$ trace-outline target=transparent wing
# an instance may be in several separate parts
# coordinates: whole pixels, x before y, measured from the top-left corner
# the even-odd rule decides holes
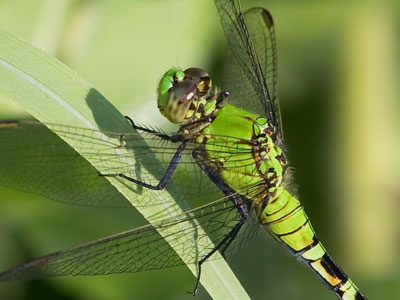
[[[112,138],[108,140],[97,138],[99,131],[81,128],[51,124],[57,136],[43,124],[35,122],[0,122],[0,161],[0,183],[15,188],[32,191],[54,200],[75,204],[106,206],[125,205],[124,199],[102,178],[98,176],[98,171],[58,136],[68,137],[76,144],[84,141],[88,146],[85,156],[100,161],[104,171],[111,172],[116,171],[140,178],[140,164],[159,166],[160,163],[166,166],[178,147],[173,143],[161,139],[158,134],[146,133],[124,133],[100,132]],[[87,274],[103,274],[131,272],[176,266],[184,263],[167,242],[174,240],[174,247],[179,247],[186,262],[196,262],[207,254],[228,234],[241,218],[237,208],[229,197],[224,196],[213,182],[203,182],[208,178],[192,159],[192,151],[200,146],[194,142],[188,144],[181,166],[183,171],[173,178],[182,188],[185,198],[196,197],[200,194],[208,200],[219,199],[211,203],[178,216],[170,217],[154,226],[148,225],[70,249],[54,253],[25,264],[15,267],[0,274],[0,281],[24,279],[44,278],[52,276]],[[232,150],[232,144],[224,141],[233,137],[210,136],[209,140],[219,141],[215,151],[226,161],[227,168],[233,168],[253,163],[251,153],[248,147],[242,148],[238,145]],[[258,222],[253,209],[251,216],[226,252],[230,253],[242,247],[258,232]],[[117,153],[122,148],[130,150],[129,155],[138,156],[137,165],[124,165],[124,157]],[[252,186],[243,184],[243,190],[252,195],[260,192],[261,180]],[[134,140],[144,139],[146,143],[133,146]],[[151,152],[156,152],[161,160],[154,161]],[[208,235],[199,235],[199,225],[203,228]],[[132,185],[133,190],[139,188],[135,183],[127,182]],[[216,176],[220,169],[210,170]],[[148,199],[156,204],[161,199]],[[194,226],[183,226],[188,221]],[[108,168],[110,162],[118,162]],[[214,243],[208,244],[208,236]],[[204,162],[215,165],[215,162]]]
[[[55,201],[78,205],[106,207],[131,207],[130,203],[110,184],[107,178],[99,176],[99,171],[105,174],[114,174],[121,173],[132,178],[154,185],[161,179],[179,145],[165,140],[154,134],[146,132],[136,133],[132,132],[126,133],[100,132],[109,139],[97,138],[99,131],[95,130],[59,125],[51,125],[53,132],[39,122],[9,122],[0,124],[0,185],[24,191],[35,193]],[[177,169],[173,174],[172,180],[178,187],[168,191],[178,199],[185,198],[194,208],[225,196],[220,190],[197,165],[192,156],[192,151],[200,146],[194,142],[188,142]],[[223,144],[228,137],[215,139],[220,142],[218,156],[229,159],[229,168],[235,168],[238,162],[243,166],[243,154],[249,165],[253,163],[250,149],[237,147],[233,149]],[[121,178],[115,180],[121,180],[139,197],[147,197],[142,205],[157,205],[163,202],[163,197],[154,198],[142,193],[143,187],[134,183]],[[91,161],[102,166],[101,171],[95,168],[69,145],[58,136],[65,137],[77,144],[85,142],[86,148],[80,147],[83,155]],[[142,165],[146,165],[146,169],[153,174],[155,178],[147,178],[141,171]],[[134,165],[127,158],[134,157]],[[167,191],[159,190],[160,194]]]
[[[226,35],[229,46],[224,64],[222,89],[230,92],[229,102],[235,105],[246,109],[255,113],[263,112],[265,116],[271,120],[274,125],[278,127],[282,137],[282,129],[280,117],[279,103],[277,96],[277,58],[275,34],[274,26],[272,18],[269,12],[262,8],[252,8],[243,15],[238,1],[234,0],[215,0],[216,5],[221,19],[221,23]]]
[[[227,197],[215,202],[161,222],[153,226],[148,225],[101,239],[66,250],[53,253],[24,264],[14,267],[0,274],[0,281],[36,279],[67,275],[94,275],[120,273],[131,273],[148,270],[177,266],[184,264],[182,260],[166,241],[174,240],[174,244],[183,252],[182,256],[186,262],[197,262],[212,250],[240,219],[237,209]],[[237,249],[249,240],[254,234],[254,221],[245,224],[234,244],[229,247],[229,253]],[[214,243],[204,243],[205,235],[198,236],[197,226],[202,226]],[[185,222],[195,223],[195,226],[184,226]]]
[[[98,171],[72,148],[49,129],[40,123],[4,122],[0,124],[0,165],[0,185],[15,189],[37,194],[52,200],[73,204],[89,206],[116,207],[131,207],[130,203],[103,177],[98,176]],[[93,142],[100,143],[103,141],[93,140]],[[83,137],[77,135],[77,140]]]

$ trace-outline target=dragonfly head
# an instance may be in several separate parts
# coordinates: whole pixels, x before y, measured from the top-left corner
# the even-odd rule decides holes
[[[207,72],[198,68],[189,68],[184,71],[177,69],[171,69],[166,72],[161,79],[158,88],[158,107],[160,111],[167,119],[176,124],[182,124],[190,120],[197,110],[198,107],[197,102],[205,95],[209,92],[211,85],[211,79]]]

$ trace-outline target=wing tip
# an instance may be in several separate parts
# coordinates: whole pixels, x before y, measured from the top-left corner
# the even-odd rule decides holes
[[[269,28],[273,27],[274,26],[274,22],[271,14],[267,9],[263,9],[262,12],[262,17],[264,21],[268,27]]]
[[[269,29],[273,27],[274,25],[274,23],[272,15],[269,10],[266,9],[261,7],[253,7],[246,11],[245,14],[259,14],[262,19],[266,25]]]

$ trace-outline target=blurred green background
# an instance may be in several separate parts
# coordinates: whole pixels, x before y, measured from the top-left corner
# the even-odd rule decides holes
[[[279,91],[287,149],[299,195],[318,234],[329,252],[370,299],[400,299],[400,139],[399,72],[400,2],[395,0],[375,1],[272,1],[243,1],[243,7],[262,6],[271,11],[276,24],[279,62]],[[85,0],[1,0],[0,5],[0,26],[18,35],[58,58],[89,81],[121,111],[139,122],[173,130],[156,110],[156,85],[164,71],[173,66],[187,67],[195,66],[210,70],[211,75],[218,73],[226,44],[213,1],[157,0]],[[0,192],[0,270],[34,257],[134,227],[138,224],[129,210],[73,207],[41,199],[36,196],[2,188]],[[53,279],[41,281],[0,284],[0,299],[20,300],[25,299],[105,300],[142,299],[192,299],[185,291],[192,290],[195,279],[185,267],[133,274]],[[282,247],[265,235],[229,259],[230,264],[252,299],[334,299],[313,274],[284,251]],[[0,119],[23,118],[27,115],[11,102],[0,100]],[[202,289],[196,299],[209,299],[208,294]]]

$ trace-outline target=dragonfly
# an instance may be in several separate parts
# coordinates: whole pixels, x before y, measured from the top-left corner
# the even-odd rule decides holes
[[[71,204],[107,207],[130,206],[117,191],[103,188],[102,181],[119,180],[140,196],[143,190],[155,190],[160,197],[148,197],[145,202],[149,207],[163,204],[163,193],[167,191],[174,196],[195,202],[207,198],[208,203],[180,214],[170,216],[168,211],[156,216],[160,221],[68,249],[59,251],[11,268],[0,273],[0,281],[27,280],[67,275],[88,275],[137,272],[176,266],[189,262],[197,265],[198,274],[193,294],[198,291],[203,263],[215,258],[217,252],[225,256],[244,246],[260,228],[264,229],[313,272],[340,299],[355,300],[367,299],[343,270],[338,266],[327,252],[315,233],[301,203],[295,195],[291,186],[277,93],[277,53],[274,24],[271,14],[264,8],[252,8],[243,14],[239,0],[215,0],[216,5],[229,46],[225,61],[223,91],[214,87],[211,76],[201,68],[172,68],[163,75],[158,85],[158,107],[162,115],[180,127],[176,133],[170,133],[137,124],[130,118],[126,118],[132,128],[132,132],[116,132],[29,121],[9,121],[0,123],[1,158],[5,161],[0,167],[0,185],[39,194],[50,199]],[[165,240],[175,242],[181,249],[179,257]],[[68,139],[80,145],[80,154],[63,140]],[[153,177],[143,176],[141,170],[142,165],[148,167]],[[123,159],[133,155],[137,162],[133,165]],[[178,225],[191,222],[189,228]]]

